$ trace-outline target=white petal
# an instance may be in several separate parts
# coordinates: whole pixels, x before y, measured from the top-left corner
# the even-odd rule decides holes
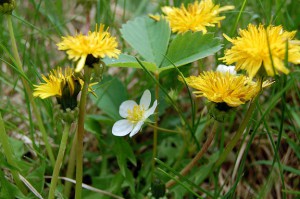
[[[83,69],[86,61],[87,55],[85,55],[81,56],[81,57],[77,64],[75,71],[76,72],[78,73],[79,72]]]
[[[134,127],[129,136],[131,137],[138,133],[138,132],[141,128],[144,123],[145,122],[141,121],[137,123]]]
[[[238,74],[237,73],[235,69],[235,66],[228,66],[228,69],[229,73],[233,74],[234,75]]]
[[[157,100],[154,101],[156,102],[154,102],[152,107],[145,112],[144,119],[146,119],[155,112],[155,110],[157,106]]]
[[[113,126],[112,130],[112,134],[116,136],[124,136],[130,133],[133,129],[134,125],[132,123],[125,119],[121,120],[120,120],[116,122]]]
[[[140,100],[140,105],[144,105],[143,106],[145,109],[146,111],[149,107],[151,102],[151,94],[149,90],[147,90],[149,89],[145,90]]]
[[[128,110],[132,110],[135,105],[137,105],[137,103],[135,101],[131,100],[126,100],[128,101],[124,101],[120,106],[119,111],[120,116],[124,118],[127,118],[128,114]]]
[[[220,64],[220,66],[219,64],[216,70],[217,71],[224,73],[228,72],[233,75],[236,75],[235,66],[228,66]]]

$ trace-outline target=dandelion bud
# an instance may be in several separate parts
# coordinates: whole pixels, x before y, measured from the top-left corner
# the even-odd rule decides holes
[[[15,0],[1,0],[0,3],[0,12],[4,14],[11,14],[11,13],[14,9],[16,5]]]
[[[62,94],[60,97],[56,97],[57,99],[58,104],[60,104],[62,109],[62,110],[67,111],[65,110],[69,109],[73,110],[76,106],[77,108],[77,96],[79,93],[81,89],[81,85],[79,81],[73,78],[72,79],[71,81],[66,81],[62,87]]]
[[[55,97],[58,103],[56,107],[56,117],[62,119],[66,122],[74,121],[76,119],[78,111],[77,102],[77,97],[83,86],[84,82],[81,78],[82,75],[79,73],[75,73],[73,68],[67,67],[63,70],[59,67],[56,69],[52,70],[48,76],[42,75],[43,82],[38,85],[34,85],[34,89],[33,96],[36,97],[40,97],[41,99],[45,99],[49,97]],[[88,91],[94,94],[90,83]]]

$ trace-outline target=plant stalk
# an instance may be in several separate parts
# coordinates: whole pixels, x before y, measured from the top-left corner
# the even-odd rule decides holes
[[[158,134],[157,136],[158,130],[158,117],[157,110],[154,117],[154,121],[153,136],[153,149],[152,166],[152,178],[154,177],[155,163],[155,159],[157,156],[157,144]],[[155,89],[155,99],[158,100],[159,94],[159,88],[158,84],[156,84]],[[159,72],[155,72],[155,77],[157,81],[158,83],[159,81]]]
[[[85,110],[87,98],[88,90],[91,76],[92,68],[85,66],[84,73],[84,83],[82,91],[81,96],[79,107],[78,126],[77,132],[76,157],[76,180],[75,195],[75,199],[81,199],[82,193],[82,186],[83,166],[83,144],[84,130],[84,126]]]
[[[56,161],[52,176],[50,188],[49,194],[48,198],[50,199],[54,199],[55,195],[55,190],[57,185],[58,179],[59,174],[60,170],[63,160],[67,143],[70,127],[70,123],[66,122],[65,124],[63,133],[61,141],[59,150]]]
[[[155,128],[160,131],[168,133],[180,134],[184,134],[180,131],[174,130],[163,128],[162,128],[154,125],[150,123],[147,125],[153,128]]]
[[[66,177],[70,179],[73,179],[74,169],[75,171],[76,154],[76,149],[77,137],[77,133],[76,133],[73,139],[72,145],[69,157],[67,169],[66,173]],[[73,184],[71,182],[67,181],[65,182],[64,193],[67,198],[69,198],[71,190]]]

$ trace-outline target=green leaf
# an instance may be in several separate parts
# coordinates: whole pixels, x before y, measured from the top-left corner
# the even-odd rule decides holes
[[[174,65],[178,67],[195,61],[213,54],[221,49],[221,44],[219,43],[219,39],[214,37],[212,33],[203,34],[199,32],[187,32],[184,34],[178,34],[175,38],[170,44],[168,52],[166,56],[169,60],[165,59],[160,70],[161,71],[168,69],[173,68],[173,66],[170,61],[174,63]]]
[[[137,68],[142,69],[140,65],[137,61],[134,56],[132,56],[124,54],[120,54],[118,58],[119,59],[109,58],[104,58],[103,60],[106,65],[112,67],[120,67],[133,68]],[[148,70],[153,72],[157,70],[157,66],[154,63],[143,61],[142,62],[144,65]]]
[[[96,90],[95,91],[97,97],[91,95],[91,97],[94,102],[102,111],[113,119],[116,120],[120,119],[119,112],[119,107],[122,102],[126,100],[127,100],[127,91],[125,87],[122,83],[121,81],[116,78],[109,77],[105,77],[102,81],[103,82],[99,82],[97,86],[95,86]]]
[[[122,36],[146,61],[152,62],[159,66],[160,66],[163,60],[166,53],[169,42],[170,36],[171,31],[169,25],[165,20],[155,21],[147,17],[137,17],[134,21],[130,21],[123,25],[121,30]]]
[[[35,165],[35,169],[31,170],[26,177],[26,178],[36,190],[40,193],[41,193],[44,188],[44,177],[45,173],[46,165],[44,161],[40,162],[39,162]]]
[[[127,168],[127,158],[132,164],[136,165],[136,159],[134,155],[134,153],[130,145],[124,139],[119,137],[115,137],[114,139],[115,141],[114,148],[113,146],[114,151],[116,154],[118,164],[120,169],[123,176],[126,177],[126,172],[125,172]]]
[[[101,127],[98,121],[95,120],[91,118],[87,117],[85,120],[84,124],[85,126],[85,128],[87,131],[97,135],[97,134],[101,134]]]
[[[135,181],[133,176],[131,172],[127,167],[125,170],[126,175],[125,176],[125,182],[129,185],[130,189],[130,190],[134,195],[135,193]]]
[[[2,180],[1,183],[2,188],[0,190],[0,198],[18,198],[23,199],[27,198],[16,186],[8,181],[3,182]]]

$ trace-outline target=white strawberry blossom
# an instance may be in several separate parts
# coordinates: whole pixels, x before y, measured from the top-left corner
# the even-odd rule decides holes
[[[135,101],[131,100],[124,101],[120,106],[119,111],[120,116],[124,118],[116,122],[113,126],[112,130],[112,134],[116,136],[124,136],[129,134],[130,138],[131,137],[138,133],[142,126],[145,122],[148,117],[154,113],[157,106],[157,100],[155,100],[151,108],[148,107],[150,107],[151,99],[151,94],[149,90],[145,90],[140,100],[140,104],[138,105]]]
[[[233,75],[237,75],[236,74],[235,66],[228,66],[220,64],[219,66],[218,64],[216,71],[218,71],[224,73],[228,72]]]

